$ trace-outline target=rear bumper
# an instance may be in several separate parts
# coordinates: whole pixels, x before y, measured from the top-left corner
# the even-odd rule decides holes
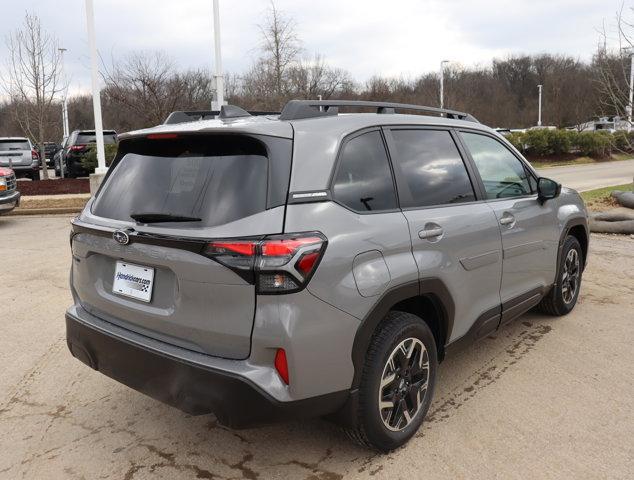
[[[16,191],[6,196],[0,196],[0,214],[4,214],[10,212],[15,208],[19,206],[20,198],[20,192]]]
[[[71,308],[66,315],[67,345],[73,356],[92,368],[144,394],[194,415],[213,412],[221,423],[233,428],[240,428],[277,421],[320,416],[335,412],[347,401],[349,391],[341,391],[295,401],[277,401],[247,378],[234,372],[215,368],[190,361],[117,336],[85,321],[73,314]]]

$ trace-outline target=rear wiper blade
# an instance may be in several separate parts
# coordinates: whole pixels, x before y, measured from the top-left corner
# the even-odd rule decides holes
[[[133,213],[129,216],[136,221],[142,223],[153,223],[174,222],[178,222],[201,221],[201,218],[175,214],[165,213]]]

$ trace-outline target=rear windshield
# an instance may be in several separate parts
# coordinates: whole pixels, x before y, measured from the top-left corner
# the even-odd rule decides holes
[[[30,150],[30,146],[28,140],[0,140],[0,151],[24,150]]]
[[[119,220],[132,221],[131,214],[162,214],[200,218],[200,221],[192,222],[190,226],[208,227],[220,225],[258,213],[266,210],[269,162],[266,145],[256,139],[237,135],[223,135],[212,137],[195,136],[165,140],[148,140],[136,145],[123,144],[123,156],[116,164],[96,199],[92,210],[95,215]]]
[[[76,144],[83,144],[96,143],[96,136],[94,132],[86,132],[77,134]],[[112,133],[108,133],[104,132],[103,136],[104,140],[104,144],[115,144],[117,140],[116,134]]]

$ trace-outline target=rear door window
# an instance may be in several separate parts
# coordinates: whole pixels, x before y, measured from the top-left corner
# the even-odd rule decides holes
[[[85,132],[78,134],[75,143],[78,144],[83,144],[96,143],[96,136],[94,132]],[[116,134],[104,132],[103,136],[104,140],[104,144],[116,144],[117,140]]]
[[[132,221],[131,214],[159,214],[200,218],[193,226],[209,227],[225,224],[264,211],[267,207],[267,196],[269,161],[265,145],[256,139],[237,135],[217,135],[213,137],[193,136],[167,140],[149,140],[123,147],[129,149],[114,166],[110,175],[96,199],[92,210],[95,215],[119,220]]]
[[[392,174],[382,137],[379,131],[372,131],[352,138],[345,143],[340,154],[340,160],[333,187],[333,195],[336,200],[352,210],[361,212],[393,210],[397,208],[397,201]]]
[[[392,130],[396,152],[396,159],[405,179],[410,195],[402,195],[401,202],[402,207],[422,207],[475,201],[475,194],[466,169],[460,154],[449,132],[444,130],[404,129]]]
[[[29,142],[26,140],[0,140],[0,151],[15,151],[30,150],[31,148]]]

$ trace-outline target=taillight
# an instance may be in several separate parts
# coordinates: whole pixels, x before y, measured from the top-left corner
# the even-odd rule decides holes
[[[315,232],[270,236],[257,239],[243,239],[215,241],[209,243],[205,249],[204,254],[209,257],[230,268],[251,283],[255,283],[258,294],[274,294],[295,292],[304,288],[316,269],[326,247],[327,241],[321,233]]]
[[[34,149],[32,149],[31,152],[32,156],[32,160],[39,160],[40,157],[39,156],[38,152]]]
[[[86,145],[72,145],[74,146],[70,146],[70,150],[73,151],[83,151],[86,147]]]

